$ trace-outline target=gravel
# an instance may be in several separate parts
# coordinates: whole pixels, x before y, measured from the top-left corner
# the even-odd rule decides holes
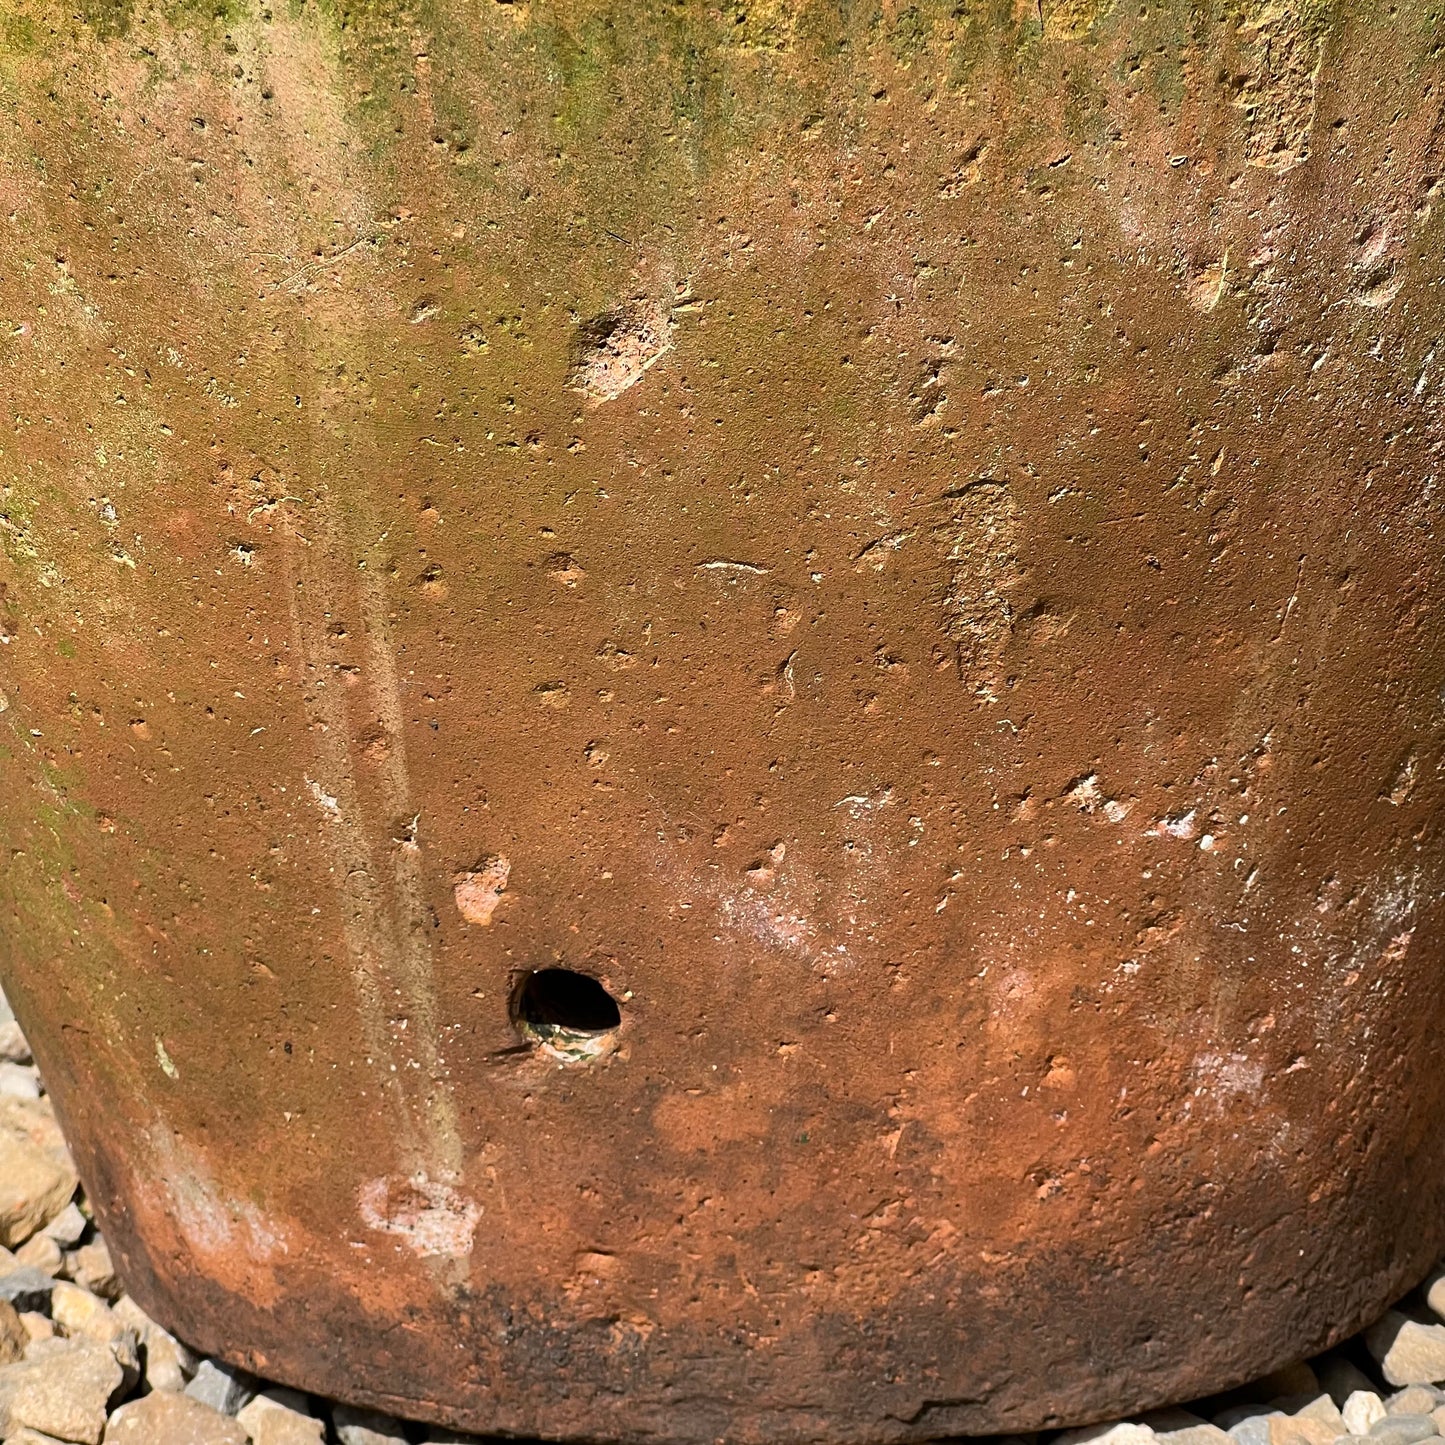
[[[312,1397],[259,1380],[222,1361],[198,1357],[126,1296],[90,1213],[26,1042],[0,993],[0,1445],[480,1445],[476,1438]],[[1361,1335],[1323,1356],[1271,1372],[1247,1386],[1178,1408],[1079,1429],[1010,1437],[995,1445],[1421,1445],[1445,1434],[1445,1337],[1445,1270],[1445,1264]]]
[[[1361,1435],[1367,1433],[1373,1425],[1386,1417],[1386,1408],[1379,1394],[1370,1389],[1359,1389],[1352,1392],[1345,1402],[1342,1411],[1347,1430],[1352,1434]]]
[[[157,1391],[122,1406],[110,1417],[105,1434],[105,1445],[250,1445],[248,1434],[242,1425],[183,1395],[167,1391]]]
[[[108,1347],[90,1340],[53,1339],[33,1342],[24,1360],[0,1368],[0,1438],[6,1439],[25,1427],[80,1445],[99,1445],[106,1423],[108,1407],[121,1390],[125,1372]]]
[[[305,1397],[297,1392],[273,1387],[258,1394],[237,1413],[236,1420],[246,1431],[253,1445],[324,1445],[325,1423],[311,1414]]]
[[[407,1445],[408,1438],[399,1422],[378,1413],[338,1404],[332,1409],[332,1425],[339,1445]]]
[[[1366,1347],[1378,1363],[1386,1381],[1394,1385],[1424,1385],[1445,1379],[1445,1324],[1422,1322],[1393,1310],[1364,1333]]]
[[[41,1099],[21,1099],[11,1095],[0,1095],[0,1244],[10,1248],[27,1243],[69,1203],[78,1184],[73,1167],[57,1159],[52,1152],[33,1141],[23,1117],[15,1117],[19,1105],[40,1109]]]
[[[1370,1427],[1369,1440],[1384,1445],[1412,1445],[1436,1436],[1437,1432],[1434,1422],[1429,1415],[1398,1414],[1389,1416]]]
[[[225,1416],[235,1416],[256,1395],[256,1382],[248,1375],[224,1363],[207,1359],[200,1362],[191,1380],[184,1390],[186,1395]]]

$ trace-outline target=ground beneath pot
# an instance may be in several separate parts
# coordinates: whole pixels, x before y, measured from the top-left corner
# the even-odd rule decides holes
[[[0,1235],[11,1247],[0,1247],[0,1442],[8,1445],[287,1445],[453,1445],[479,1438],[394,1420],[276,1386],[196,1355],[144,1314],[122,1291],[103,1238],[94,1223],[22,1032],[0,994]],[[1225,1395],[1130,1420],[1085,1429],[1006,1439],[1011,1445],[1333,1445],[1414,1445],[1445,1433],[1445,1271],[1439,1271],[1368,1330],[1328,1354],[1270,1374]]]

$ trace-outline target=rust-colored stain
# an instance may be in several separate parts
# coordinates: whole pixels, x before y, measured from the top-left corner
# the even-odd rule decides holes
[[[1439,1069],[1445,634],[1439,626],[1445,82],[1434,11],[1405,4],[701,3],[16,0],[0,19],[0,838],[0,971],[41,1062],[130,1289],[185,1339],[292,1384],[477,1431],[613,1440],[886,1442],[1084,1422],[1225,1386],[1354,1331],[1445,1247],[1445,1086]]]

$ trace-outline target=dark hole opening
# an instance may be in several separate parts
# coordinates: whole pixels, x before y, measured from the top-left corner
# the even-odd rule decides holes
[[[596,979],[568,969],[545,969],[529,973],[515,997],[514,1016],[519,1023],[548,1030],[561,1029],[573,1032],[599,1034],[617,1028],[621,1022],[620,1010],[615,1000]]]

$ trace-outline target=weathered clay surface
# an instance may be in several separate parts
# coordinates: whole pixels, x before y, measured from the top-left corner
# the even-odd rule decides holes
[[[1437,609],[1445,104],[1437,12],[1425,4],[853,4],[280,0],[16,0],[0,18],[0,366],[7,412],[0,466],[0,964],[130,1288],[164,1326],[273,1378],[462,1428],[610,1439],[887,1441],[1095,1420],[1228,1384],[1354,1331],[1428,1266],[1445,1242],[1445,1084],[1438,1066],[1444,645]],[[544,967],[595,975],[622,1009],[610,1048],[527,1045],[510,1021],[527,973]]]

